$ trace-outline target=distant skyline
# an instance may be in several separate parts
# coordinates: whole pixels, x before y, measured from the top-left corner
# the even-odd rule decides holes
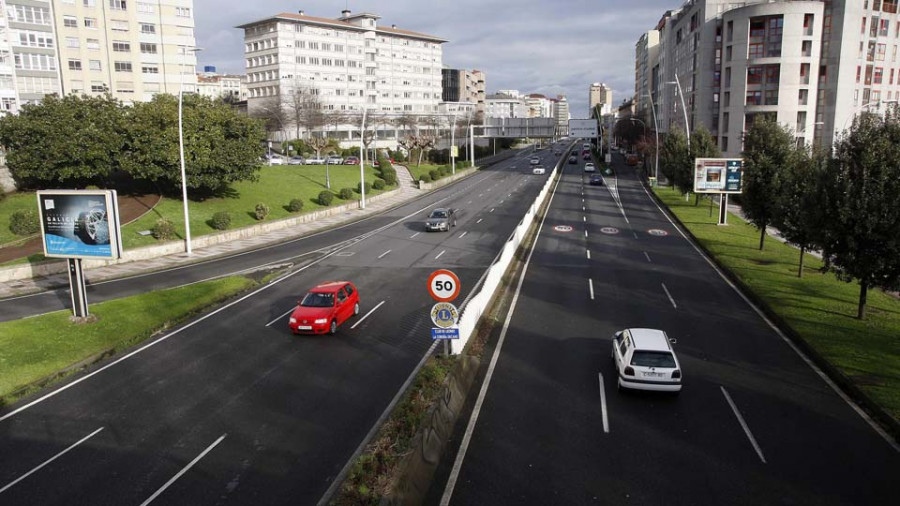
[[[243,31],[233,27],[284,12],[296,12],[301,9],[309,16],[337,18],[346,7],[355,13],[370,12],[379,15],[381,24],[430,34],[450,40],[443,47],[443,64],[452,68],[478,69],[485,72],[488,94],[502,89],[516,89],[524,93],[540,93],[550,97],[566,95],[573,118],[586,117],[589,87],[592,82],[603,82],[612,87],[615,106],[632,96],[634,88],[634,46],[642,33],[654,27],[666,10],[679,7],[682,3],[669,0],[524,0],[513,3],[499,0],[440,0],[423,4],[417,0],[307,0],[301,3],[279,0],[258,3],[241,0],[194,0],[197,45],[204,49],[198,55],[198,71],[206,65],[214,65],[219,72],[244,74]]]

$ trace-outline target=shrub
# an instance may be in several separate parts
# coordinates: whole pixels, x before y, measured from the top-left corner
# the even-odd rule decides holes
[[[217,230],[227,230],[231,223],[231,217],[229,213],[224,211],[219,211],[214,214],[212,218],[212,226]]]
[[[339,193],[339,197],[344,200],[349,200],[353,198],[354,194],[352,188],[342,188]]]
[[[377,190],[382,190],[385,188],[386,184],[385,185],[385,180],[381,179],[376,179],[373,183],[373,188]]]
[[[370,193],[372,189],[372,183],[370,182],[366,182],[365,185],[365,189],[366,193]],[[361,193],[361,185],[359,182],[357,185],[357,190],[356,188],[357,193]]]
[[[291,200],[288,206],[289,211],[292,212],[298,212],[302,210],[303,206],[303,201],[300,199],[296,199],[296,198]]]
[[[420,176],[419,180],[425,182],[429,182],[433,180],[429,174],[424,174],[424,173]]]
[[[165,218],[160,218],[152,228],[151,233],[154,238],[158,240],[169,240],[174,239],[176,234],[174,224],[169,220]]]
[[[431,180],[436,180],[440,179],[441,175],[439,171],[434,169],[429,171],[429,175],[431,178]]]
[[[37,211],[33,209],[24,209],[12,213],[9,219],[9,230],[16,235],[23,236],[27,236],[35,234],[40,231],[40,226]]]
[[[317,198],[318,203],[323,206],[330,206],[333,200],[334,196],[330,191],[325,190],[320,192]]]
[[[269,214],[270,210],[269,206],[264,203],[258,203],[255,207],[255,216],[257,220],[265,220]]]
[[[381,177],[384,181],[386,185],[396,185],[398,181],[397,176],[396,170],[392,169],[388,169],[390,170],[385,170],[381,172]]]
[[[446,176],[452,173],[452,168],[447,166],[440,166],[438,170],[441,176]]]

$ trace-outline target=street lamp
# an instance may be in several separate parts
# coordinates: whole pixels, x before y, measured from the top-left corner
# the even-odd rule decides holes
[[[453,123],[451,131],[451,142],[450,153],[452,174],[455,175],[455,157],[453,151],[455,144],[455,136],[456,122],[457,116],[455,110],[453,116],[452,114]]]
[[[183,92],[184,78],[183,65],[179,63],[180,82],[178,100],[178,122],[179,144],[180,166],[182,188],[183,200],[183,208],[186,244],[185,249],[186,254],[190,255],[192,254],[187,192],[185,162],[184,152],[183,129]],[[203,48],[187,46],[178,46],[183,49],[182,56],[190,52],[195,53],[201,51]]]
[[[363,151],[365,148],[364,140],[365,134],[365,125],[368,107],[363,106],[363,110],[361,127],[360,144],[360,190],[361,198],[360,205],[361,209],[365,209],[365,195],[364,172],[364,160]]]
[[[846,130],[848,122],[853,119],[858,115],[860,111],[872,106],[875,106],[877,110],[880,110],[881,104],[897,104],[899,100],[887,100],[885,101],[879,100],[875,101],[871,101],[863,104],[855,108],[859,110],[855,112],[844,121],[843,130]]]
[[[678,93],[680,97],[684,117],[688,148],[690,148],[690,125],[689,127],[687,112],[683,92],[678,79],[677,72],[675,76],[675,81],[668,81],[664,84],[675,84]]]
[[[650,100],[651,110],[654,122],[655,140],[655,172],[656,184],[659,185],[658,176],[659,152],[660,145],[659,147],[658,127],[657,118],[655,112],[655,107],[652,96],[648,91],[647,95]]]

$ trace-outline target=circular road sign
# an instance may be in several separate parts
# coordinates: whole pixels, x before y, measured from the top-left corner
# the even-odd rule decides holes
[[[431,274],[428,280],[428,289],[429,293],[434,300],[441,302],[450,302],[458,297],[460,290],[460,282],[458,277],[451,271],[444,269],[439,269]]]
[[[614,235],[619,233],[618,229],[614,227],[603,227],[602,229],[601,227],[601,232],[608,235]]]
[[[660,229],[651,229],[647,231],[649,235],[660,237],[668,236],[668,232],[664,230]]]
[[[454,326],[458,323],[459,315],[457,308],[453,304],[446,302],[437,302],[432,308],[430,313],[433,323],[440,328],[449,328]]]
[[[574,231],[572,226],[564,225],[558,225],[554,227],[554,230],[558,232],[564,232],[566,233]]]

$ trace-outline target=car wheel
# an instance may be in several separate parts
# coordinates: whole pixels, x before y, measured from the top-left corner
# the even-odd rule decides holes
[[[360,308],[359,303],[356,303],[354,307],[354,316],[358,315],[360,311]]]
[[[337,324],[336,320],[332,320],[330,327],[329,333],[333,336],[336,332],[337,328]]]

